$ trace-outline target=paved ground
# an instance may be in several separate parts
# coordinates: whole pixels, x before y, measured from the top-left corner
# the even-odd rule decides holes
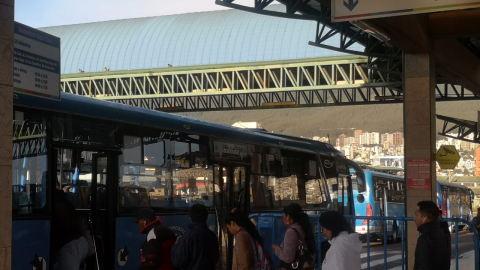
[[[387,244],[387,266],[385,269],[384,258],[384,246],[379,243],[372,243],[370,249],[370,270],[380,270],[384,269],[395,270],[402,270],[402,257],[401,250],[402,252],[402,247],[401,243],[391,244]],[[473,238],[473,233],[460,232],[458,240],[459,240],[459,249],[458,254],[460,258],[465,257],[471,257],[472,252],[470,252],[474,249]],[[364,244],[361,255],[362,259],[362,269],[367,269],[367,249]],[[455,243],[455,236],[456,235],[452,234],[452,246],[453,248]],[[455,251],[452,247],[452,260],[455,258]],[[451,269],[455,269],[454,265],[455,265],[453,260]]]

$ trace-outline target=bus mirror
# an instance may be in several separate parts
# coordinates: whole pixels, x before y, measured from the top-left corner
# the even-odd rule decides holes
[[[365,198],[363,194],[358,194],[357,196],[357,200],[359,203],[363,203],[365,200]]]

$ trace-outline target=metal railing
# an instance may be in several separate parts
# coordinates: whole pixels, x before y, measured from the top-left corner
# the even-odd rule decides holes
[[[395,221],[403,224],[403,228],[401,231],[401,237],[402,249],[401,253],[402,259],[402,270],[406,270],[405,257],[406,245],[405,236],[407,222],[415,220],[411,217],[383,217],[361,216],[344,216],[349,220],[353,221],[360,220],[368,220],[366,239],[367,237],[367,269],[370,269],[370,221],[379,221],[383,222],[383,228],[387,228],[387,221]],[[441,221],[453,223],[455,227],[455,261],[456,269],[459,270],[459,246],[458,239],[459,223],[466,225],[470,228],[473,228],[474,255],[475,257],[475,269],[479,269],[479,236],[475,225],[468,220],[456,218],[442,218]],[[384,262],[384,269],[388,270],[387,255],[387,242],[388,236],[387,232],[388,228],[383,230]],[[320,243],[324,237],[320,232],[318,235],[318,243]],[[317,245],[320,247],[317,255],[320,259],[321,249],[321,245]],[[321,262],[319,259],[319,269],[321,269]]]

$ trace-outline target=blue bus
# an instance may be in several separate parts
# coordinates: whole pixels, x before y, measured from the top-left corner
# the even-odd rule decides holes
[[[355,202],[355,215],[360,216],[374,216],[405,217],[405,211],[404,203],[405,199],[405,184],[404,177],[375,171],[375,167],[367,167],[369,168],[361,172],[355,171],[356,177],[364,177],[366,187],[363,192],[353,188],[353,195]],[[460,218],[468,220],[472,220],[473,216],[472,211],[472,206],[474,195],[472,190],[462,185],[442,182],[437,182],[437,204],[442,212],[442,216],[446,218]],[[371,236],[374,236],[378,240],[382,240],[383,236],[383,222],[377,221],[357,220],[355,226],[356,231],[361,235],[367,235],[367,223],[369,223]],[[387,221],[387,236],[392,242],[396,242],[401,234],[403,229],[403,224],[398,224],[394,221]],[[381,168],[382,171],[391,171],[397,173],[399,169],[391,170],[385,168]],[[450,231],[454,233],[454,224],[449,224]],[[459,223],[459,229],[463,229],[465,225]],[[350,173],[355,173],[352,169]]]
[[[404,178],[389,174],[368,170],[360,172],[356,172],[357,177],[364,177],[366,189],[362,192],[354,189],[353,194],[355,202],[355,216],[377,216],[400,217],[405,217],[405,212],[404,201],[405,187]],[[368,231],[367,225],[369,227],[370,235],[379,240],[383,239],[384,231],[384,222],[378,221],[356,220],[355,227],[356,232],[365,237]],[[394,221],[387,221],[387,235],[394,243],[399,237],[403,229],[403,224],[398,224]]]
[[[458,218],[465,219],[471,221],[473,218],[473,214],[472,207],[474,198],[474,194],[472,190],[465,186],[459,184],[442,182],[437,182],[437,200],[439,208],[442,212],[442,216],[446,218]],[[449,226],[450,231],[453,232],[455,231],[455,227],[452,222]],[[459,224],[459,231],[465,228],[465,224]]]
[[[224,214],[235,208],[240,208],[256,218],[259,229],[266,239],[266,249],[271,250],[271,244],[280,244],[286,229],[282,220],[282,208],[293,201],[302,205],[315,223],[315,216],[328,209],[335,209],[350,215],[354,213],[352,193],[353,184],[346,158],[331,145],[294,137],[239,129],[192,119],[172,114],[62,93],[60,102],[17,93],[14,98],[12,184],[12,269],[52,269],[55,258],[51,240],[58,236],[52,222],[59,215],[53,211],[56,202],[52,199],[53,189],[63,190],[70,203],[75,207],[81,227],[95,240],[95,255],[85,262],[88,269],[136,269],[140,263],[140,248],[145,238],[139,234],[138,224],[132,223],[139,208],[151,207],[163,223],[180,236],[188,231],[188,208],[196,203],[204,204],[210,211],[208,225],[217,235],[221,244],[221,267],[229,270],[232,260],[233,238],[227,234],[223,221]]]

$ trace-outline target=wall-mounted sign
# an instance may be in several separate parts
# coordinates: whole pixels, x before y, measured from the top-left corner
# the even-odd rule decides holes
[[[60,99],[60,38],[51,35],[19,23],[15,21],[14,26],[14,68],[13,72],[14,78],[14,91],[58,100]]]
[[[407,166],[407,189],[412,190],[431,190],[431,163],[430,159],[408,159]]]

